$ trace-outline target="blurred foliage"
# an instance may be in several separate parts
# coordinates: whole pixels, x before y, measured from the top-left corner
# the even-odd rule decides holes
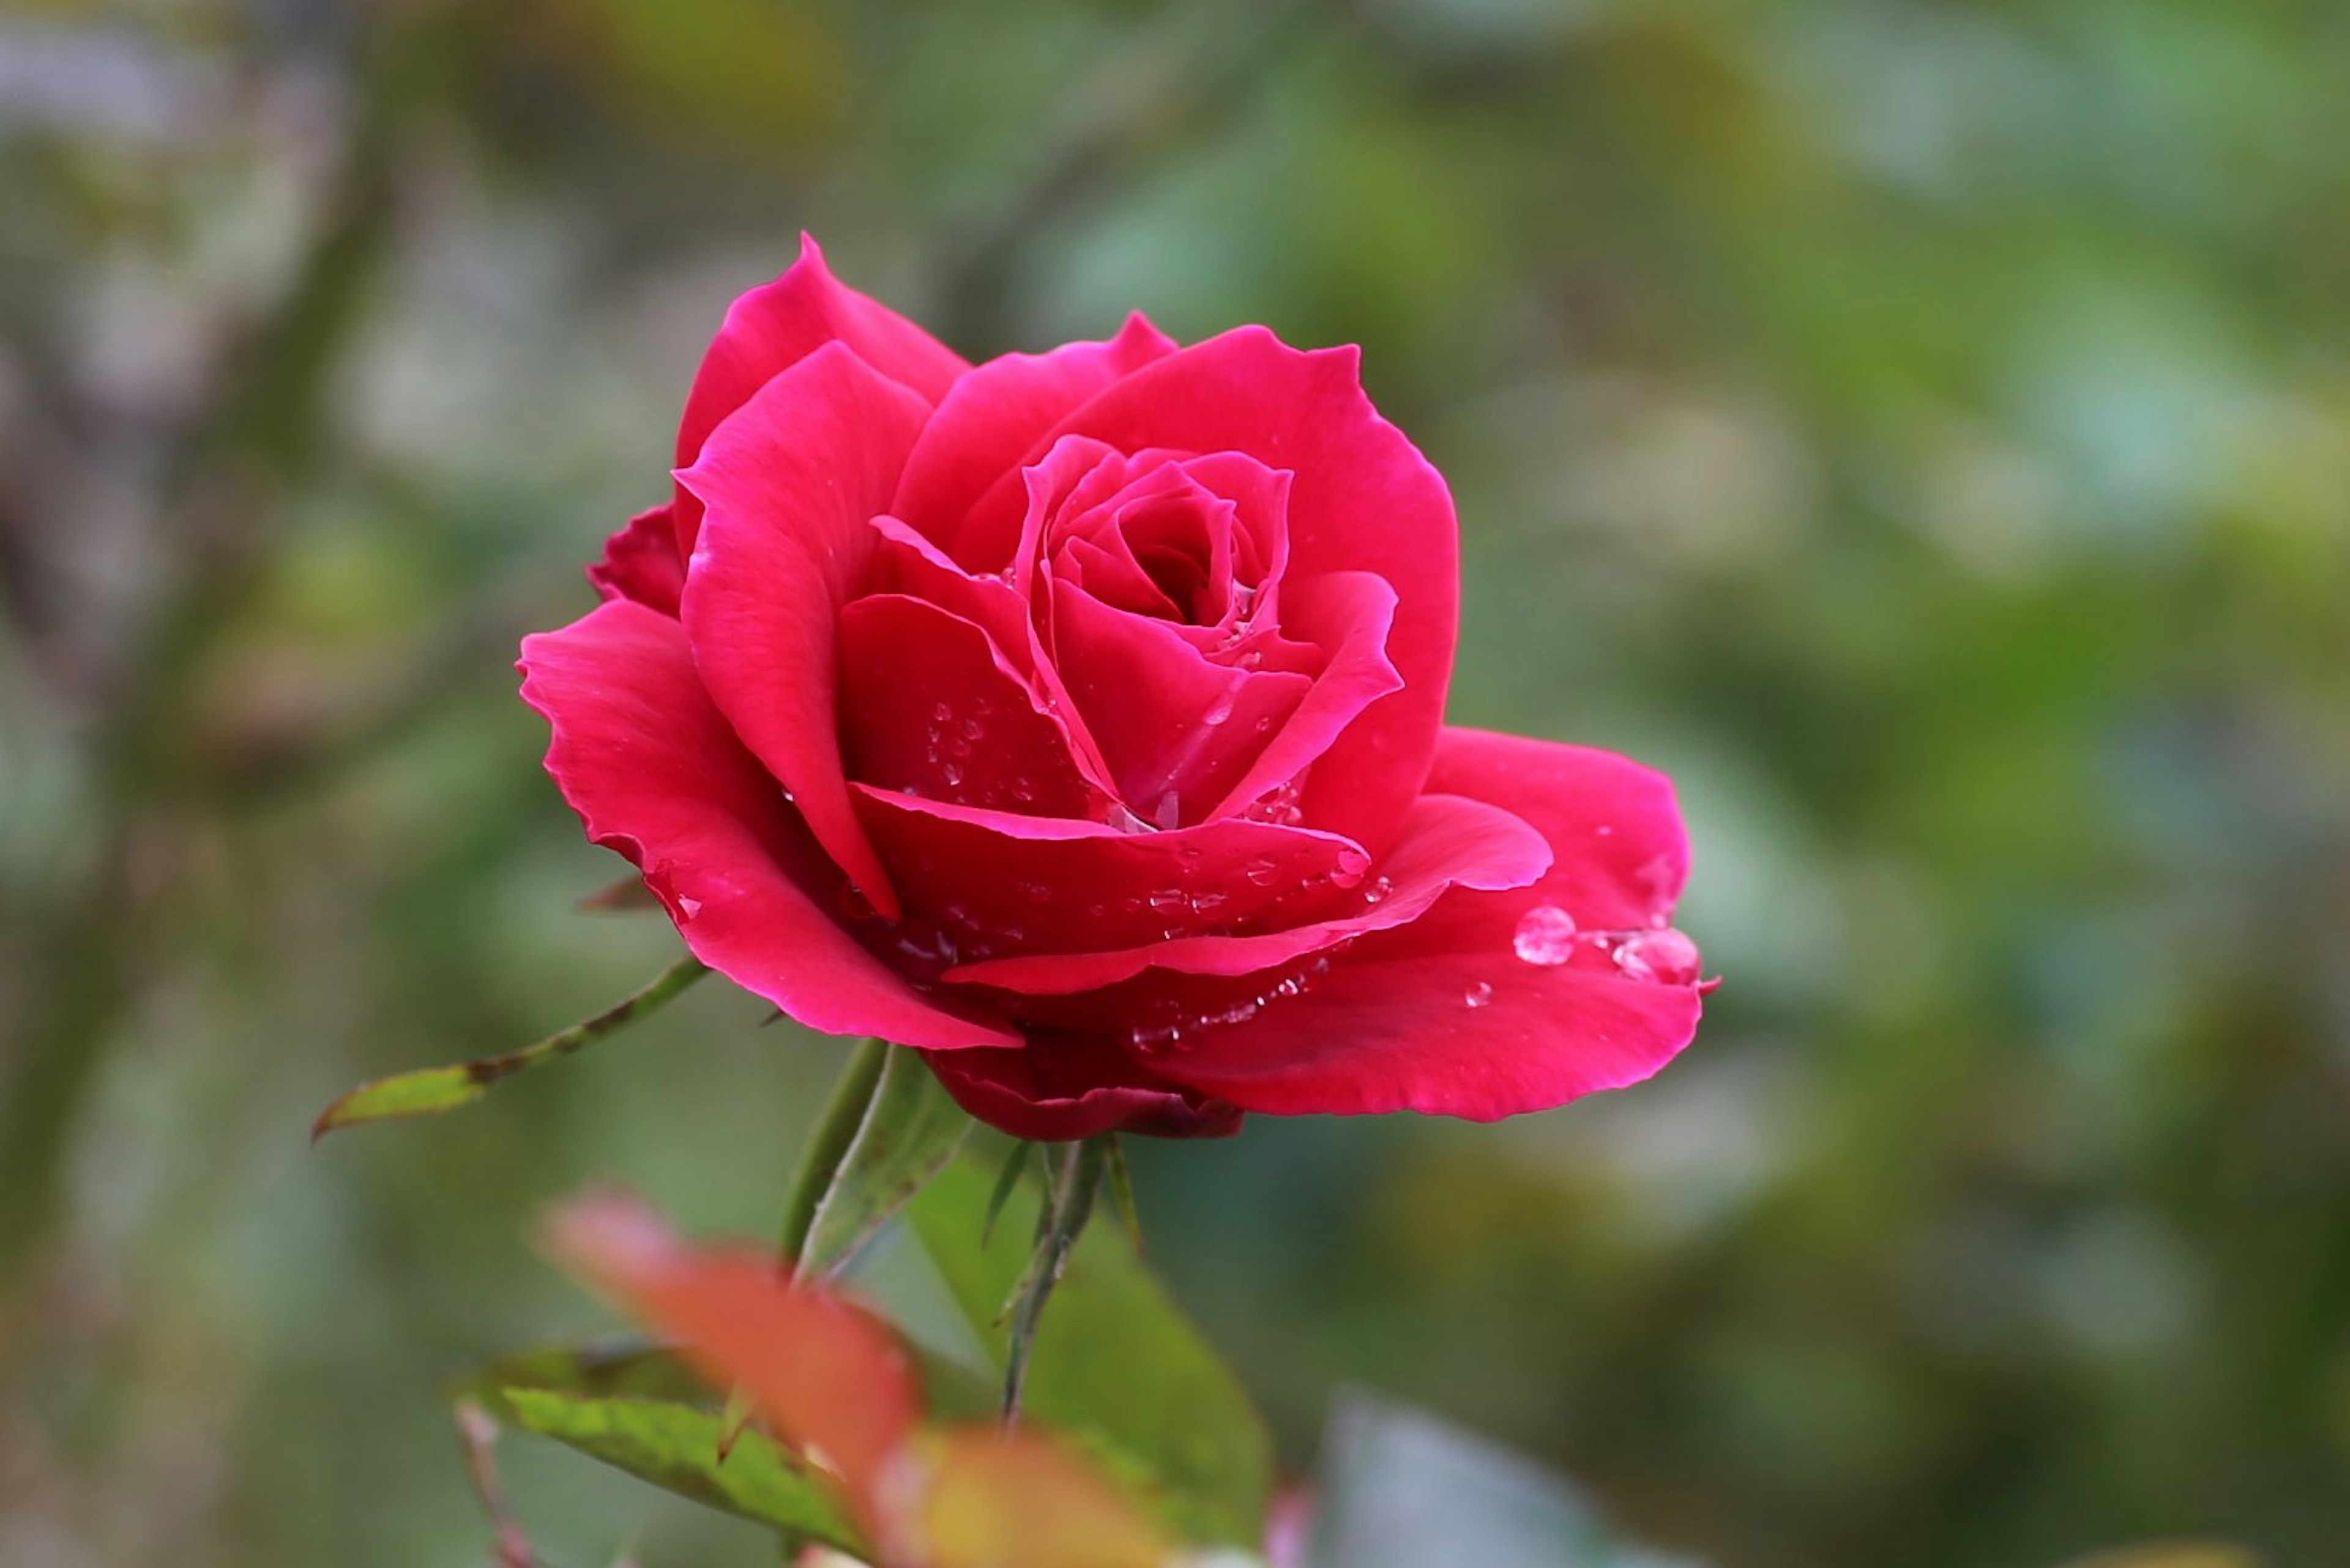
[[[1467,604],[1456,717],[1630,750],[1680,780],[1699,852],[1685,921],[1725,976],[1699,1047],[1652,1085],[1495,1129],[1419,1122],[1254,1124],[1237,1143],[1133,1150],[1153,1262],[1266,1403],[1285,1462],[1304,1467],[1332,1386],[1360,1380],[1555,1462],[1646,1540],[1739,1568],[1878,1562],[1991,1568],[2157,1537],[2241,1539],[2280,1564],[2330,1561],[2350,1537],[2350,15],[2331,0],[1364,0],[1148,9],[1097,0],[236,4],[232,0],[21,0],[0,23],[0,1561],[27,1568],[476,1562],[485,1540],[439,1390],[489,1354],[597,1321],[520,1241],[537,1205],[592,1175],[627,1179],[697,1230],[773,1236],[795,1150],[844,1055],[721,986],[463,1116],[306,1147],[311,1114],[355,1080],[507,1050],[608,1001],[674,955],[660,920],[570,914],[616,873],[555,800],[506,667],[515,639],[589,602],[577,571],[605,531],[660,493],[686,378],[723,305],[817,231],[840,271],[977,353],[1107,332],[1135,306],[1186,337],[1258,319],[1301,342],[1362,341],[1373,392],[1449,473],[1462,505]],[[630,1488],[552,1445],[515,1445],[507,1480],[543,1548],[563,1562],[761,1563],[760,1534]]]

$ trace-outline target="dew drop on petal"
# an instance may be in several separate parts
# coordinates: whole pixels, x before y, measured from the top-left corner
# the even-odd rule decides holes
[[[1376,905],[1385,899],[1392,890],[1393,883],[1388,876],[1382,875],[1373,878],[1361,891],[1362,900],[1367,905]]]
[[[698,916],[703,907],[701,899],[681,895],[676,899],[679,915],[681,919],[689,920]]]
[[[1491,1002],[1492,996],[1492,988],[1491,984],[1481,981],[1471,983],[1464,992],[1463,1005],[1471,1009],[1482,1008]]]
[[[1235,694],[1230,690],[1219,696],[1201,715],[1201,723],[1210,727],[1221,726],[1232,717],[1235,704]]]
[[[1277,872],[1275,865],[1270,859],[1259,859],[1250,862],[1243,869],[1243,876],[1248,882],[1260,888],[1270,886],[1275,878]]]
[[[1154,811],[1154,825],[1161,831],[1175,831],[1180,825],[1180,802],[1177,792],[1170,791],[1161,797]]]
[[[1615,950],[1614,958],[1618,968],[1629,978],[1672,985],[1691,984],[1699,978],[1701,961],[1697,945],[1685,934],[1670,927],[1631,934]]]
[[[1543,967],[1554,967],[1568,962],[1575,950],[1577,929],[1573,918],[1557,906],[1545,904],[1530,909],[1520,919],[1513,935],[1513,949],[1517,957],[1525,962]]]
[[[942,724],[952,717],[952,708],[945,701],[936,703],[932,711],[933,719]]]
[[[1188,907],[1187,895],[1180,888],[1170,888],[1152,890],[1149,895],[1148,901],[1151,909],[1162,913],[1170,913]]]

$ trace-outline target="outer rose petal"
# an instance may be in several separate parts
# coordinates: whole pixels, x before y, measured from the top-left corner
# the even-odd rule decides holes
[[[666,504],[640,513],[607,539],[602,557],[588,568],[587,576],[603,599],[629,598],[675,618],[685,577],[685,564],[678,550],[671,507]]]
[[[1305,820],[1383,849],[1427,776],[1449,680],[1458,625],[1458,525],[1444,480],[1401,432],[1378,414],[1360,388],[1357,350],[1350,348],[1306,353],[1289,348],[1263,327],[1248,326],[1179,351],[1121,379],[1064,421],[1036,450],[1066,434],[1095,438],[1125,452],[1156,447],[1197,452],[1239,452],[1295,475],[1289,501],[1288,594],[1307,579],[1339,571],[1369,571],[1393,586],[1399,598],[1385,652],[1404,682],[1401,689],[1373,702],[1337,737],[1304,793]],[[1000,482],[978,505],[967,525],[990,537],[1001,531],[998,511],[1016,511],[1025,500],[1017,483]]]
[[[1234,819],[1169,832],[1122,832],[1097,822],[1015,815],[854,785],[861,813],[889,866],[903,872],[910,909],[956,923],[980,939],[947,959],[947,965],[1005,951],[1076,951],[1141,945],[1164,936],[1246,920],[1285,925],[1315,919],[1362,881],[1369,857],[1350,841],[1315,831]]]
[[[974,1116],[1014,1136],[1038,1141],[1071,1141],[1114,1129],[1172,1137],[1223,1137],[1237,1131],[1243,1116],[1236,1108],[1160,1079],[1128,1058],[1094,1042],[1076,1042],[1046,1036],[1016,1052],[927,1054],[926,1059],[953,1098]]]
[[[1177,345],[1138,313],[1107,342],[1073,342],[1042,355],[1007,354],[981,364],[941,397],[935,416],[910,459],[890,511],[932,539],[950,540],[964,511],[998,479],[1022,463],[1045,433],[1075,409],[1121,378],[1174,351]]]
[[[554,726],[546,765],[595,843],[619,851],[640,868],[695,956],[811,1028],[836,1034],[871,1034],[932,1049],[1018,1044],[1018,1036],[942,1012],[853,940],[826,912],[839,877],[771,779],[734,737],[701,687],[681,625],[642,605],[614,600],[565,628],[524,639],[524,698]]]
[[[949,982],[977,984],[1034,995],[1066,995],[1116,984],[1153,969],[1191,975],[1239,977],[1268,971],[1369,932],[1396,927],[1416,919],[1451,888],[1502,890],[1533,884],[1551,864],[1551,850],[1537,832],[1514,814],[1482,802],[1432,794],[1415,803],[1394,848],[1379,864],[1373,882],[1339,916],[1253,935],[1207,935],[1176,938],[1122,950],[998,959],[962,965],[944,976]]]
[[[813,832],[877,909],[894,919],[898,902],[848,801],[837,732],[837,616],[862,583],[879,539],[868,520],[881,508],[928,410],[918,398],[874,371],[841,344],[828,344],[772,380],[712,435],[696,464],[678,477],[708,505],[683,597],[683,618],[705,685],[740,738],[792,794]]]
[[[1699,988],[1629,977],[1594,945],[1578,949],[1570,962],[1544,967],[1518,959],[1512,944],[1521,915],[1538,903],[1561,906],[1582,929],[1645,927],[1669,912],[1686,859],[1686,839],[1667,778],[1612,753],[1479,732],[1447,729],[1431,779],[1526,817],[1546,835],[1558,858],[1551,873],[1532,888],[1508,892],[1452,891],[1417,923],[1367,937],[1339,961],[1320,988],[1270,1006],[1248,1022],[1205,1032],[1192,1049],[1155,1061],[1162,1074],[1252,1110],[1283,1114],[1360,1114],[1408,1109],[1486,1120],[1553,1107],[1594,1091],[1623,1086],[1652,1075],[1690,1042],[1701,1011]]]
[[[834,279],[814,238],[803,234],[800,258],[778,278],[735,299],[699,369],[681,417],[675,452],[678,467],[691,466],[711,433],[774,377],[830,342],[842,342],[875,370],[935,404],[970,366],[919,326]],[[701,501],[681,486],[677,495],[675,519],[681,555],[691,556],[702,511]]]

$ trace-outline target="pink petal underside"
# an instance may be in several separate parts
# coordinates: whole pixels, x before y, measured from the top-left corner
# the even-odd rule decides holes
[[[1208,1031],[1153,1064],[1156,1071],[1250,1109],[1284,1114],[1353,1114],[1409,1109],[1487,1120],[1561,1105],[1584,1094],[1636,1083],[1663,1067],[1692,1037],[1701,1008],[1700,986],[1645,978],[1613,957],[1619,938],[1667,919],[1686,864],[1686,841],[1669,780],[1613,753],[1458,729],[1445,731],[1432,778],[1529,820],[1549,838],[1556,861],[1534,886],[1504,892],[1451,891],[1417,922],[1367,936],[1339,960],[1318,987],[1265,1007],[1243,1023]],[[1516,935],[1529,910],[1553,905],[1590,939],[1576,942],[1565,962],[1520,958]]]
[[[1016,1137],[1041,1141],[1069,1141],[1115,1130],[1176,1137],[1223,1137],[1238,1131],[1242,1115],[1232,1107],[1159,1079],[1093,1044],[1041,1039],[1020,1052],[931,1054],[926,1057],[949,1093],[972,1116]]]
[[[1177,346],[1137,313],[1110,341],[1070,343],[1044,355],[1008,354],[977,367],[945,395],[930,427],[910,459],[890,511],[932,539],[951,540],[964,511],[987,488],[1026,459],[1045,433],[1076,408],[1128,374],[1174,351]]]
[[[1168,832],[1122,832],[1093,822],[1026,816],[962,806],[853,785],[864,820],[915,913],[977,937],[962,945],[962,961],[1024,951],[1067,951],[1127,947],[1237,921],[1286,925],[1315,918],[1362,881],[1368,857],[1348,840],[1308,830],[1235,820]]]
[[[776,376],[829,343],[842,343],[874,370],[934,404],[970,369],[968,363],[910,320],[834,279],[814,238],[803,234],[799,259],[779,277],[733,301],[696,375],[681,420],[675,455],[679,468],[695,462],[710,434]],[[674,504],[681,556],[690,556],[696,544],[702,501],[681,484]]]
[[[642,870],[695,956],[811,1028],[839,1034],[873,1034],[935,1050],[1018,1044],[1018,1035],[941,1010],[858,944],[830,917],[842,880],[771,778],[734,737],[702,690],[681,624],[643,605],[611,601],[564,629],[527,638],[523,646],[524,696],[554,727],[546,765],[595,843],[618,850]]]
[[[1153,969],[1191,975],[1238,977],[1274,971],[1353,938],[1411,921],[1454,886],[1493,890],[1526,886],[1538,879],[1552,862],[1551,847],[1531,826],[1504,809],[1459,796],[1430,794],[1414,803],[1395,845],[1341,913],[1332,918],[1261,933],[1182,937],[1121,950],[1006,958],[966,964],[947,971],[945,981],[1035,995],[1075,993],[1118,984]],[[1202,1001],[1212,1011],[1234,1005],[1234,1000],[1221,995]]]
[[[1389,657],[1392,620],[1398,602],[1396,591],[1386,580],[1366,572],[1340,572],[1291,582],[1282,621],[1285,637],[1320,645],[1326,659],[1297,708],[1208,815],[1218,815],[1243,809],[1251,802],[1314,768],[1343,768],[1351,753],[1341,753],[1337,743],[1371,707],[1399,689],[1403,680]],[[1310,779],[1305,798],[1314,798]]]
[[[1178,351],[1122,379],[1070,415],[1030,450],[1040,453],[1066,435],[1089,437],[1125,452],[1160,448],[1197,453],[1240,452],[1295,476],[1289,502],[1289,586],[1337,572],[1366,571],[1391,584],[1399,597],[1386,651],[1404,684],[1362,711],[1335,741],[1305,788],[1305,819],[1380,847],[1391,836],[1410,800],[1420,792],[1434,749],[1458,631],[1458,539],[1452,504],[1441,477],[1400,431],[1379,417],[1361,390],[1355,349],[1299,352],[1260,327],[1244,327]],[[1024,499],[1014,475],[1000,481],[972,506],[964,528],[977,539],[1001,534],[1003,513],[1018,514]],[[949,553],[968,560],[959,537]]]
[[[672,617],[677,617],[685,572],[683,558],[679,555],[671,505],[665,504],[638,514],[620,530],[608,536],[600,559],[588,567],[586,574],[602,599],[629,598]]]
[[[936,605],[902,595],[881,595],[851,602],[840,618],[841,731],[848,776],[867,784],[963,805],[1042,816],[1096,817],[1103,802],[1086,784],[1072,759],[1067,736],[1056,721],[1038,711],[1024,681],[1002,660],[986,632]]]
[[[1271,736],[1286,726],[1315,684],[1303,674],[1235,669],[1211,662],[1188,643],[1170,622],[1110,608],[1082,589],[1065,583],[1052,596],[1053,637],[1058,669],[1073,702],[1117,782],[1120,796],[1138,815],[1162,826],[1198,823],[1241,779]]]
[[[894,915],[897,901],[848,800],[839,752],[836,702],[836,617],[862,583],[878,539],[869,520],[881,508],[929,410],[920,398],[874,371],[843,344],[827,344],[770,381],[711,435],[698,462],[679,477],[708,507],[683,596],[683,617],[705,684],[745,744],[792,793],[810,828],[877,909]]]

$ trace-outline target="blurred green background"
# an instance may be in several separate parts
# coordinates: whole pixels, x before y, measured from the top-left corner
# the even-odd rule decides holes
[[[629,990],[675,950],[660,920],[575,913],[621,866],[586,845],[536,765],[545,733],[513,695],[512,645],[592,602],[577,571],[608,529],[658,497],[688,376],[725,304],[817,233],[839,272],[975,355],[1107,333],[1134,306],[1186,338],[1255,319],[1304,344],[1360,341],[1372,393],[1449,473],[1462,511],[1466,603],[1455,718],[1625,749],[1679,778],[1698,849],[1683,923],[1726,977],[1697,1047],[1652,1085],[1509,1125],[1257,1120],[1237,1142],[1136,1151],[1154,1259],[1268,1404],[1290,1464],[1306,1464],[1331,1391],[1351,1380],[1423,1403],[1571,1471],[1652,1540],[1737,1567],[2030,1565],[2122,1539],[2210,1531],[2303,1565],[2350,1552],[2350,12],[2334,0],[1394,1],[1143,7],[1098,3],[180,0],[15,5],[0,41],[0,1560],[14,1568],[475,1563],[486,1546],[438,1390],[471,1362],[604,1317],[526,1245],[540,1206],[593,1178],[627,1181],[700,1231],[770,1233],[796,1145],[844,1052],[712,985],[635,1033],[452,1119],[306,1146],[309,1116],[359,1078],[518,1044]],[[544,1446],[512,1445],[508,1478],[545,1551],[570,1565],[762,1563],[762,1538]]]

